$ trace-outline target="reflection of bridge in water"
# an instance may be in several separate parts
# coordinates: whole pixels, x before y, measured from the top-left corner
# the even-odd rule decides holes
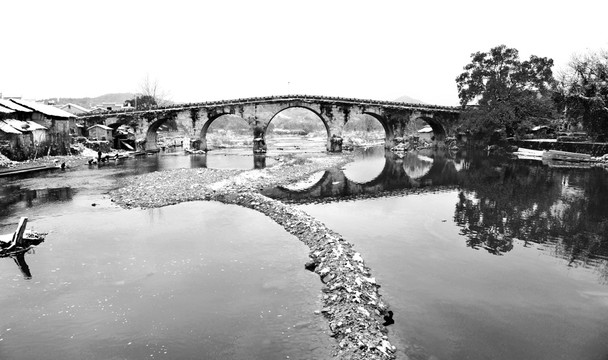
[[[334,168],[326,171],[314,182],[304,189],[296,189],[289,186],[281,186],[264,190],[263,194],[272,198],[296,202],[307,202],[327,198],[342,198],[383,196],[381,195],[410,189],[429,188],[457,185],[457,169],[454,161],[437,153],[430,157],[426,157],[413,153],[408,153],[402,157],[387,150],[384,155],[384,166],[377,175],[366,182],[357,182],[350,179],[347,171]]]

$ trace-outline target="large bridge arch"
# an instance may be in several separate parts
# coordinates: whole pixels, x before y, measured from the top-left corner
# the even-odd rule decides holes
[[[158,138],[158,133],[162,126],[170,124],[169,129],[182,131],[183,135],[187,135],[190,133],[190,129],[179,116],[178,112],[169,112],[157,117],[148,117],[148,127],[145,133],[145,150],[152,152],[160,150],[157,144]]]
[[[423,120],[432,128],[433,132],[434,139],[434,143],[444,142],[448,134],[448,133],[442,122],[437,119],[433,117],[425,116],[419,116],[414,119],[414,121],[419,120]]]
[[[381,124],[384,129],[385,133],[385,148],[388,148],[392,146],[395,136],[393,129],[391,126],[389,126],[386,118],[380,115],[373,112],[367,111],[362,112],[363,115],[368,115],[374,118]]]
[[[242,119],[243,123],[244,121],[250,129],[252,124],[244,118],[240,116],[230,112],[221,112],[219,113],[214,113],[212,117],[211,115],[208,119],[203,125],[200,131],[198,138],[200,140],[200,144],[199,149],[201,150],[208,151],[207,135],[210,127],[215,121],[222,117],[227,116],[232,116],[236,118]]]
[[[158,134],[158,129],[169,119],[165,117],[161,117],[163,118],[158,118],[150,122],[150,123],[146,132],[145,141],[145,150],[153,152],[161,150],[157,146]]]
[[[329,150],[331,146],[331,138],[332,134],[331,129],[326,119],[322,116],[320,112],[317,111],[311,107],[305,105],[297,104],[286,104],[288,105],[281,106],[278,110],[274,111],[274,113],[270,118],[265,124],[264,129],[264,137],[266,137],[269,126],[276,117],[281,113],[289,109],[294,109],[298,108],[307,110],[313,113],[320,119],[324,126],[326,131],[327,138],[326,145],[326,149]]]

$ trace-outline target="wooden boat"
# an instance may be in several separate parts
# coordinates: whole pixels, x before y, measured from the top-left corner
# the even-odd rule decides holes
[[[14,233],[0,235],[0,257],[13,256],[25,252],[44,241],[46,234],[26,230],[26,227],[28,219],[27,217],[22,217],[19,222],[17,229]]]
[[[519,159],[521,159],[542,160],[545,151],[541,150],[535,150],[524,148],[518,148],[518,150],[512,154],[516,155]]]
[[[543,154],[542,159],[545,160],[557,160],[561,161],[582,162],[593,162],[591,155],[587,154],[580,153],[570,152],[555,150],[548,150]]]
[[[54,165],[42,165],[38,166],[35,166],[23,168],[14,169],[10,169],[0,170],[0,177],[7,176],[29,173],[34,172],[47,170],[51,170],[60,169],[61,167],[62,166]]]

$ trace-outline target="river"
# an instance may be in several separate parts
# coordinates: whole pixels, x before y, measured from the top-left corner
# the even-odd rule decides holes
[[[54,172],[23,178],[1,179],[0,234],[13,231],[20,216],[29,216],[29,228],[48,233],[45,241],[25,257],[23,266],[10,258],[0,258],[0,359],[241,359],[248,358],[277,359],[328,358],[333,341],[326,333],[325,320],[314,312],[320,308],[321,283],[315,275],[304,270],[303,264],[309,259],[307,247],[265,216],[249,209],[212,202],[195,202],[148,210],[124,210],[114,206],[105,194],[117,185],[117,178],[165,168],[200,167],[200,155],[157,154],[145,158]],[[253,156],[217,154],[207,156],[208,164],[216,164],[220,167],[254,168]]]
[[[608,174],[603,168],[577,169],[475,153],[458,154],[423,152],[397,156],[377,148],[359,149],[356,161],[344,167],[315,174],[303,182],[265,190],[263,194],[295,204],[344,236],[360,252],[381,285],[380,291],[395,313],[395,323],[389,327],[389,338],[398,348],[398,358],[425,359],[604,359],[608,354]],[[158,358],[277,359],[327,358],[334,340],[326,335],[326,321],[317,314],[321,284],[316,276],[303,270],[308,249],[267,218],[251,210],[215,203],[196,202],[150,210],[123,210],[113,206],[105,194],[116,186],[116,178],[152,171],[184,167],[260,168],[261,159],[227,152],[202,157],[163,153],[152,157],[25,178],[1,180],[0,234],[11,231],[20,216],[29,216],[33,229],[50,232],[46,241],[26,257],[28,269],[20,268],[9,258],[0,259],[0,307],[0,359]]]
[[[370,148],[358,162],[317,175],[307,182],[266,191],[268,195],[298,204],[300,208],[343,235],[361,252],[382,286],[381,292],[395,313],[395,323],[391,329],[391,339],[400,348],[398,358],[423,359],[603,359],[608,356],[608,197],[608,172],[602,168],[568,168],[561,164],[549,164],[472,154],[454,156],[432,153],[411,153],[402,158]]]

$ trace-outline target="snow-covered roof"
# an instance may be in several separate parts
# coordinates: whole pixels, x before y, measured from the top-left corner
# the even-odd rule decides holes
[[[40,103],[18,99],[11,99],[11,101],[18,104],[30,109],[41,113],[45,115],[53,117],[66,118],[72,118],[76,116],[68,112],[62,110],[53,106],[48,105]]]
[[[85,112],[88,112],[92,110],[83,107],[79,105],[71,103],[69,103],[59,106],[59,109],[72,108]]]
[[[535,126],[530,130],[535,131],[537,131],[543,129],[548,129],[549,127],[545,125],[537,125],[539,126]]]
[[[29,125],[25,122],[19,120],[13,119],[5,119],[4,122],[15,129],[20,131],[20,132],[24,131],[28,131]]]
[[[0,131],[11,134],[22,134],[22,132],[16,129],[10,125],[4,120],[0,120]]]
[[[14,113],[15,111],[6,107],[0,105],[0,113],[7,114]]]
[[[25,121],[29,126],[28,130],[34,131],[32,130],[47,130],[47,128],[46,127],[35,122],[30,120],[26,120],[28,121]]]
[[[23,132],[24,131],[44,130],[48,129],[47,128],[43,126],[32,121],[24,121],[12,119],[5,119],[4,121],[13,128]]]
[[[8,99],[0,99],[0,105],[1,105],[12,110],[22,112],[34,112],[30,109],[22,106]]]
[[[106,130],[113,130],[112,128],[101,124],[97,124],[95,125],[94,125],[88,128],[87,130],[89,130],[95,127],[99,127]]]
[[[418,129],[418,133],[428,133],[433,132],[433,130],[431,126],[425,126],[425,127],[419,130]]]

